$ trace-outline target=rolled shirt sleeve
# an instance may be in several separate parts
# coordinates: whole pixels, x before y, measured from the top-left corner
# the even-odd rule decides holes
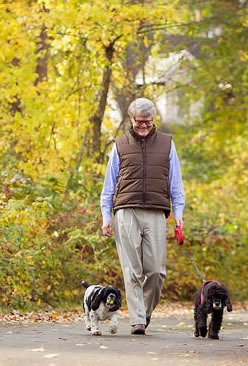
[[[116,144],[114,144],[110,154],[109,161],[107,167],[104,183],[103,188],[101,195],[101,210],[103,218],[103,224],[107,221],[111,221],[112,219],[113,196],[114,196],[116,184],[118,179],[120,166],[120,162],[116,146]]]
[[[180,166],[174,142],[173,143],[173,139],[171,142],[171,148],[169,158],[169,180],[170,192],[174,217],[182,218],[185,204],[185,198],[183,185]]]

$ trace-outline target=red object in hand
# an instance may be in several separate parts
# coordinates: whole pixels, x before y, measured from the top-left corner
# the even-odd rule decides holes
[[[178,245],[183,245],[184,239],[181,226],[176,225],[174,228],[176,238]]]

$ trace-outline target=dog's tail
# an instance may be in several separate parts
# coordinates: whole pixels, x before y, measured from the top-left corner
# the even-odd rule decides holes
[[[86,289],[91,286],[90,285],[88,282],[84,281],[82,281],[81,283],[82,287],[83,285]]]

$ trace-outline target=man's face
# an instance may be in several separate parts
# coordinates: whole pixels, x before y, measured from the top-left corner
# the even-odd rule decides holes
[[[131,116],[130,117],[133,127],[134,131],[140,136],[142,137],[146,137],[149,134],[153,127],[153,116],[141,116],[137,110],[135,118]]]

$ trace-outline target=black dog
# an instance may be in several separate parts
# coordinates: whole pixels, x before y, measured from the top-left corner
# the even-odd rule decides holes
[[[196,292],[194,298],[195,303],[194,312],[195,328],[194,337],[206,337],[207,333],[207,318],[208,314],[212,313],[211,320],[209,325],[208,334],[208,338],[219,339],[218,333],[219,333],[221,327],[223,316],[224,307],[226,306],[228,312],[232,312],[232,306],[227,288],[221,283],[217,281],[205,281],[202,285]]]
[[[118,322],[117,311],[121,306],[122,299],[120,291],[116,287],[112,286],[108,286],[104,287],[99,285],[90,285],[86,282],[84,280],[81,284],[87,289],[84,296],[84,303],[85,319],[86,329],[90,331],[92,335],[100,335],[102,334],[99,329],[99,320],[110,320],[110,332],[113,334],[117,333],[118,329]]]

